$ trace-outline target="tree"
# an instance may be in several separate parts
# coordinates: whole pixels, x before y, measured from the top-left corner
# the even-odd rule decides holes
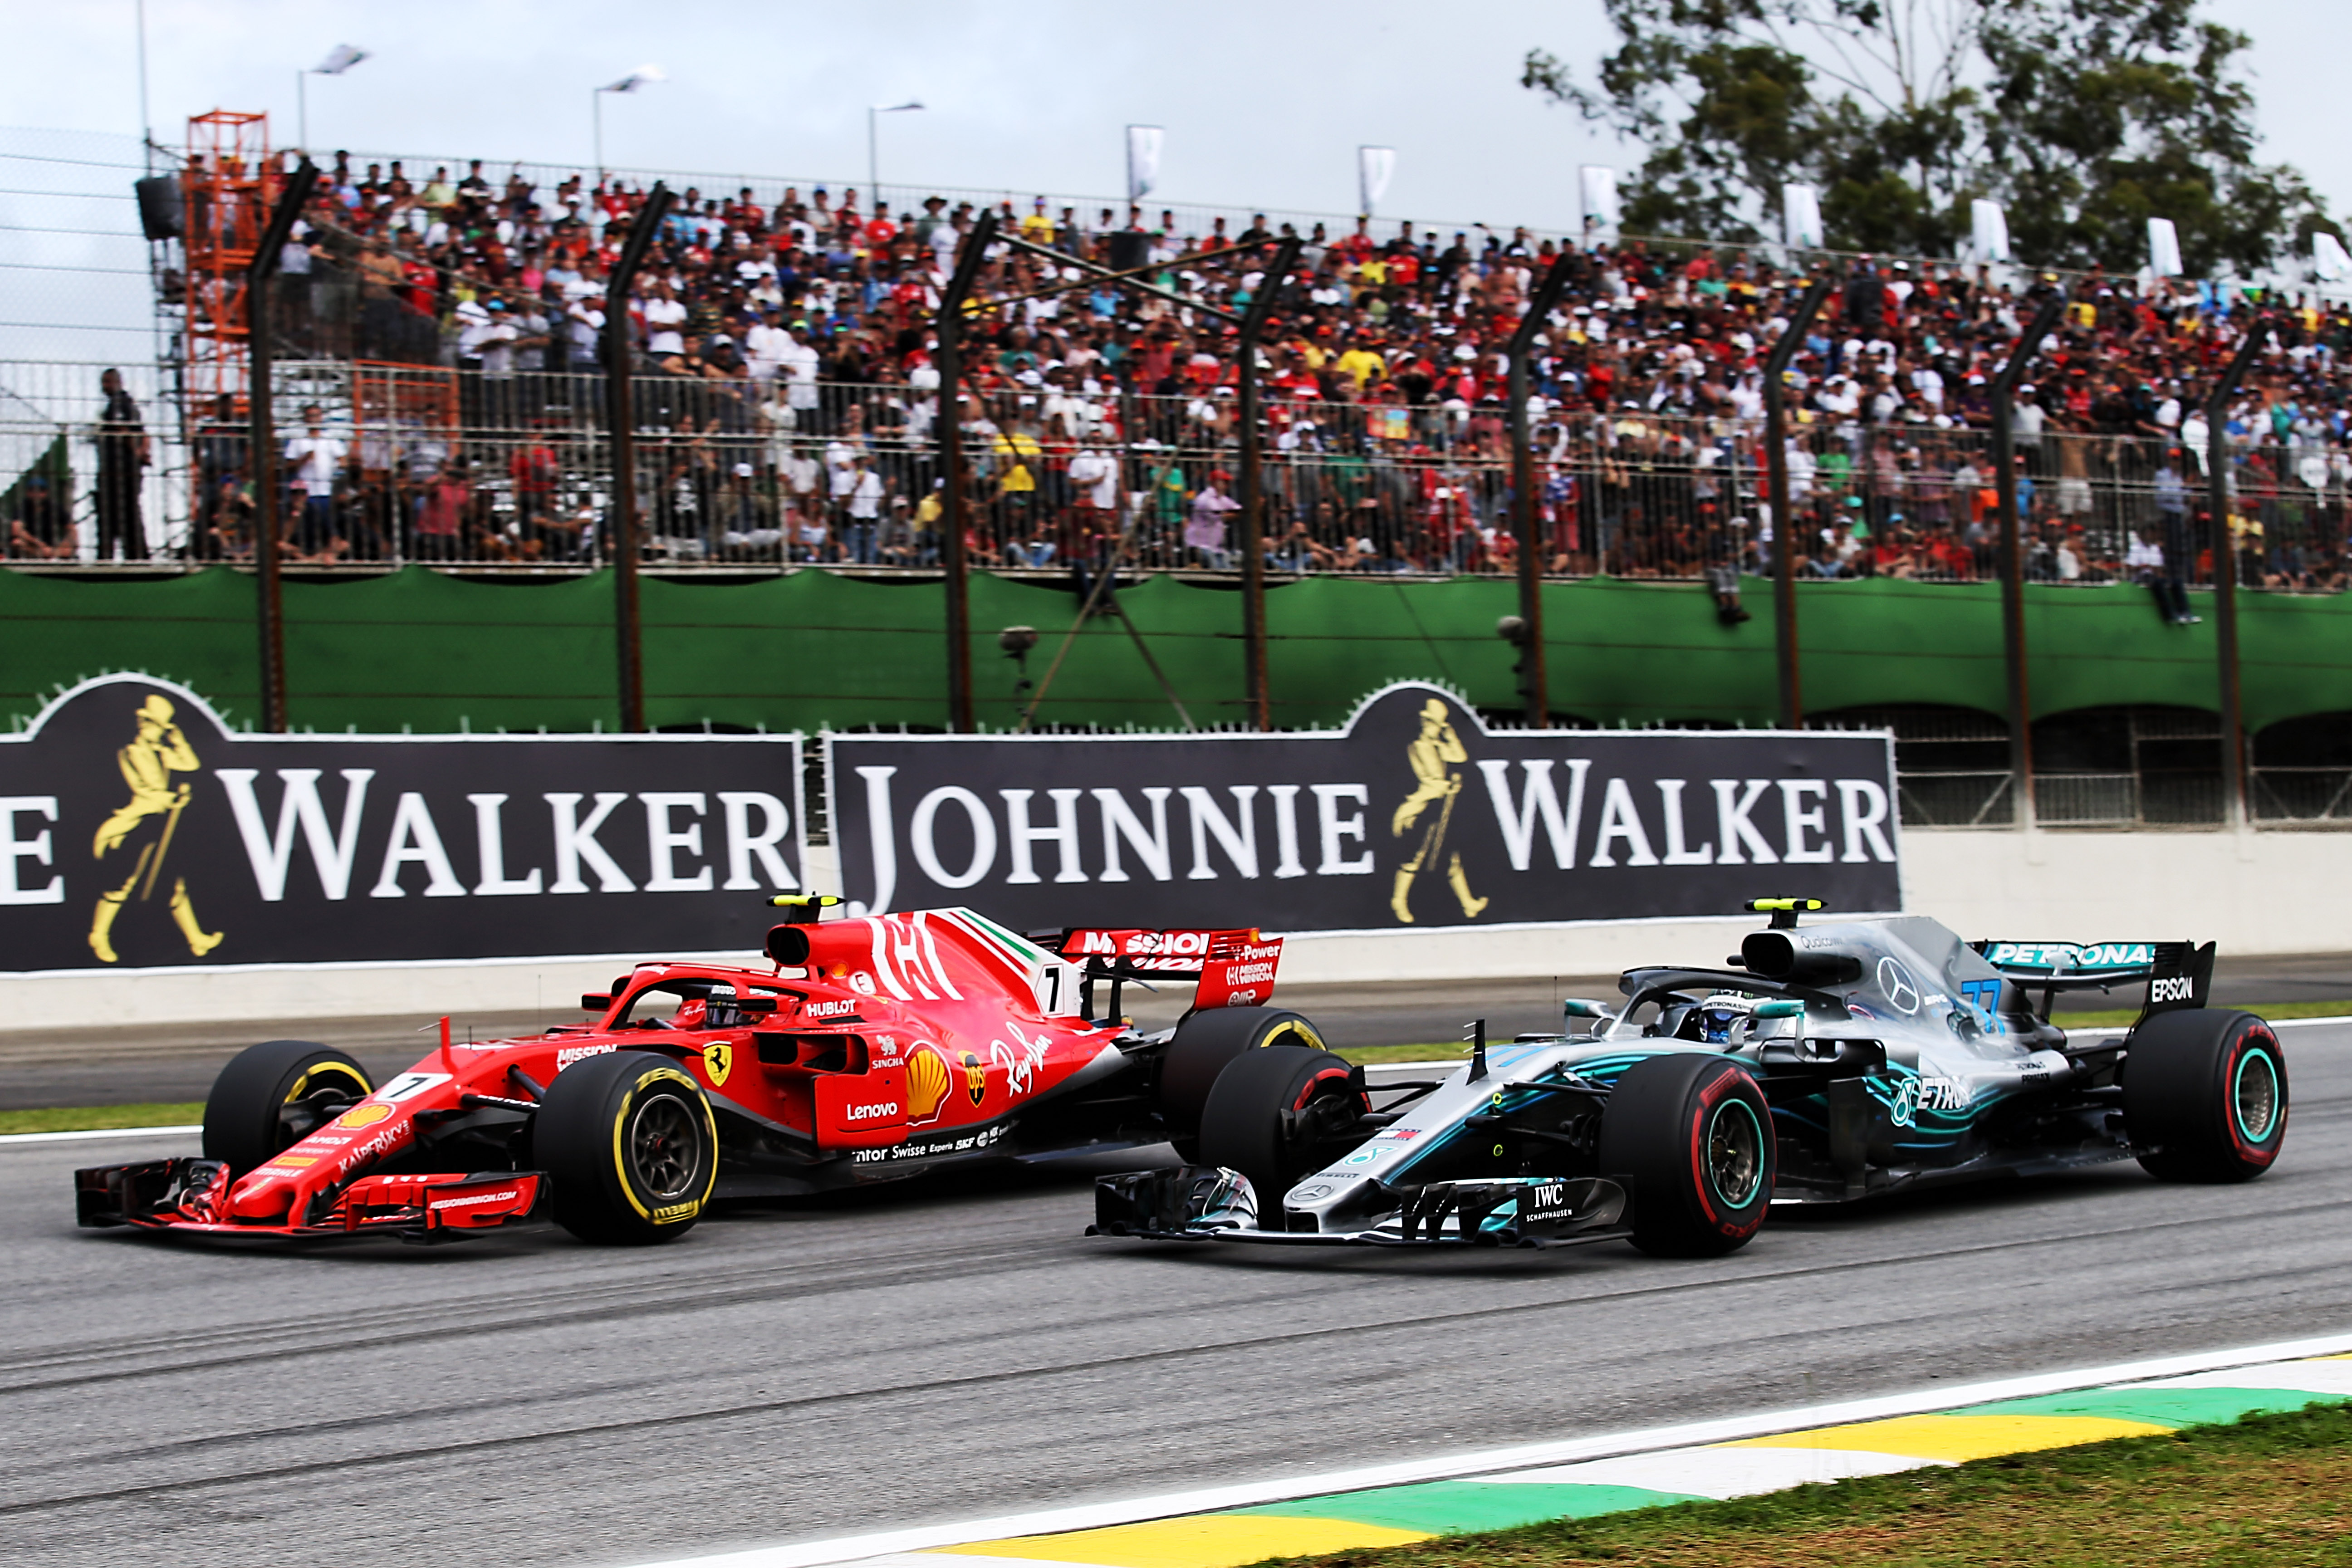
[[[1589,87],[1541,49],[1527,56],[1521,82],[1646,145],[1645,162],[1629,186],[1625,221],[1637,231],[1744,242],[1778,231],[1783,183],[1801,181],[1819,187],[1828,243],[1839,248],[1952,255],[1969,231],[1969,201],[1986,195],[2003,202],[2020,258],[2032,264],[2136,269],[2145,259],[2145,219],[2171,217],[2191,271],[2264,267],[2329,222],[2298,171],[2256,162],[2252,95],[2238,61],[2248,38],[2195,16],[2196,0],[1602,0],[1619,41]]]

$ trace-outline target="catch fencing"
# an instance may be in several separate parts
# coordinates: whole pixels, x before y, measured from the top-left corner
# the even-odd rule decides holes
[[[587,572],[610,560],[611,453],[603,373],[313,359],[279,363],[273,382],[290,569],[389,569],[417,562],[472,571]],[[941,502],[935,387],[756,378],[673,360],[635,375],[637,502],[648,525],[644,561],[667,572],[827,569],[887,574],[938,571]],[[1211,575],[1236,571],[1237,410],[1229,395],[1140,395],[1056,374],[1050,382],[966,395],[969,547],[976,564],[1017,574],[1102,564],[1125,542],[1127,566]],[[1516,572],[1509,421],[1492,402],[1392,405],[1292,397],[1269,388],[1265,403],[1265,535],[1272,571],[1429,577]],[[1769,570],[1761,421],[1637,408],[1599,412],[1547,405],[1530,423],[1543,574],[1698,580],[1712,567]],[[243,411],[192,405],[152,367],[125,368],[151,449],[142,481],[148,556],[100,552],[101,364],[0,366],[0,444],[12,475],[49,472],[77,527],[73,549],[48,561],[13,548],[19,565],[162,569],[249,559],[254,546],[249,441]],[[1973,427],[1817,419],[1792,428],[1790,489],[1805,575],[1969,583],[1996,577],[1998,526],[1988,433]],[[2167,572],[2209,586],[2203,449],[2157,437],[2052,434],[2020,443],[2028,579],[2079,586],[2149,581]],[[2233,449],[2242,587],[2329,593],[2342,588],[2352,460],[2330,446],[2266,442]],[[4,500],[12,519],[26,501],[22,477]]]

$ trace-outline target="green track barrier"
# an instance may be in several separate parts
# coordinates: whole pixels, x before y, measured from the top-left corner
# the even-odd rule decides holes
[[[323,731],[587,730],[616,724],[609,576],[523,583],[469,581],[414,568],[380,577],[287,585],[292,722]],[[938,584],[858,581],[807,572],[749,581],[646,580],[645,653],[652,722],[814,729],[943,724],[942,595]],[[240,723],[257,714],[252,578],[219,568],[184,576],[118,581],[0,572],[0,711],[21,723],[55,687],[105,669],[142,669],[201,690]],[[1748,582],[1748,623],[1725,628],[1697,584],[1598,580],[1545,585],[1550,687],[1556,710],[1603,723],[1696,721],[1761,725],[1774,717],[1770,583]],[[1338,724],[1364,693],[1397,679],[1436,679],[1490,710],[1517,707],[1511,652],[1493,626],[1517,607],[1512,582],[1310,578],[1270,591],[1271,682],[1278,722],[1291,728]],[[1810,712],[1900,701],[2003,710],[1998,590],[1881,580],[1800,588],[1804,698]],[[2137,587],[2028,589],[2035,714],[2126,703],[2216,708],[2214,626],[2166,626]],[[2245,595],[2241,600],[2248,727],[2352,708],[2352,596]],[[1241,721],[1238,595],[1159,576],[1121,593],[1120,603],[1196,724]],[[1178,728],[1177,714],[1124,625],[1102,617],[1078,634],[1040,717],[1058,723]],[[974,687],[981,722],[998,730],[1018,721],[1017,668],[995,644],[1003,626],[1028,624],[1043,634],[1026,672],[1042,679],[1077,607],[1067,588],[981,575],[971,584]]]

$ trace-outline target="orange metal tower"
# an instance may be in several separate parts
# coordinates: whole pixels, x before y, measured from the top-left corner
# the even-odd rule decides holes
[[[187,160],[183,171],[184,229],[187,270],[185,323],[186,392],[193,406],[210,409],[222,393],[232,396],[241,411],[246,405],[249,377],[247,270],[285,179],[269,156],[267,114],[216,110],[190,119]]]

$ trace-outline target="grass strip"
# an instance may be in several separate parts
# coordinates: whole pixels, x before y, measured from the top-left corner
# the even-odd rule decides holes
[[[149,1103],[112,1106],[0,1111],[0,1135],[41,1132],[95,1131],[196,1124],[203,1121],[203,1103]]]
[[[2216,1008],[2250,1012],[2270,1021],[2352,1015],[2352,1000],[2325,1000],[2262,1004],[2215,1004]],[[2084,1028],[2129,1025],[2140,1016],[2140,1007],[2075,1012],[2061,1007],[2052,1018],[2061,1028]]]
[[[1799,1489],[1745,1499],[1675,1506],[1287,1561],[1314,1568],[1582,1568],[1589,1564],[1641,1564],[1644,1568],[2159,1568],[2168,1564],[2253,1563],[2285,1568],[2352,1562],[2352,1406],[2331,1403],[2176,1432]]]

